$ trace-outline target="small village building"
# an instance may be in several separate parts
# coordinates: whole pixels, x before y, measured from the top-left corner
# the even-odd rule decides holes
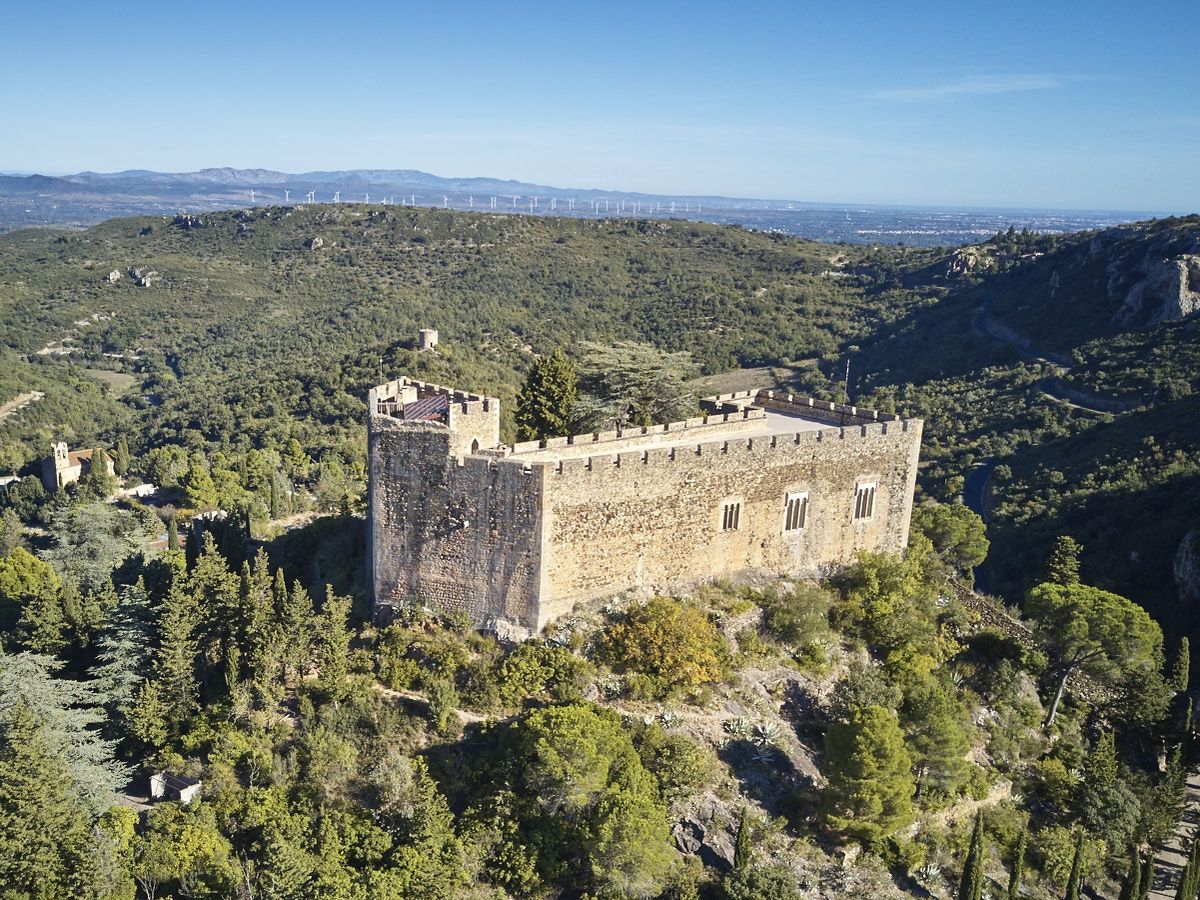
[[[174,800],[186,805],[196,798],[202,788],[202,781],[181,776],[164,771],[150,776],[150,794],[152,799],[161,800]]]
[[[53,493],[78,480],[91,468],[93,453],[92,449],[78,450],[69,450],[66,443],[61,441],[54,444],[52,456],[42,460],[42,482],[48,492]],[[111,476],[115,474],[114,464],[109,454],[103,453],[107,473]]]

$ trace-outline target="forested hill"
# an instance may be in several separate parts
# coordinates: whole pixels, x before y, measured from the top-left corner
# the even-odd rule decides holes
[[[281,446],[294,437],[314,459],[335,454],[351,465],[364,457],[363,402],[367,385],[400,372],[496,393],[506,401],[505,428],[511,437],[511,398],[533,354],[590,342],[636,341],[690,354],[705,387],[734,383],[725,373],[744,366],[762,370],[743,376],[834,398],[842,391],[848,361],[853,399],[928,418],[922,489],[945,499],[959,494],[971,465],[990,459],[994,587],[1014,601],[1058,532],[1071,532],[1084,543],[1083,566],[1090,580],[1135,596],[1169,623],[1176,622],[1170,562],[1186,530],[1198,522],[1193,399],[1197,379],[1195,327],[1186,291],[1172,315],[1171,272],[1193,278],[1200,219],[1175,219],[1056,239],[1011,233],[957,252],[827,244],[715,225],[675,221],[545,219],[347,205],[113,220],[80,233],[18,232],[0,236],[0,404],[35,390],[47,395],[0,421],[0,470],[27,466],[57,437],[85,447],[126,437],[135,454],[166,444],[209,452]],[[443,343],[436,354],[416,354],[413,344],[419,327],[438,327]]]

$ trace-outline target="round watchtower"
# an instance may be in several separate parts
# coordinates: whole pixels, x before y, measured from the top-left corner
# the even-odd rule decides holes
[[[418,341],[418,348],[422,351],[427,351],[435,349],[438,343],[438,330],[426,328],[419,330]]]

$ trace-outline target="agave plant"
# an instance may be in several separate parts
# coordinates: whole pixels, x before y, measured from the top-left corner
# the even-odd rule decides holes
[[[916,873],[919,879],[927,883],[935,881],[941,876],[941,866],[931,862],[923,865],[917,869]]]
[[[756,750],[752,757],[752,761],[756,763],[769,763],[774,760],[775,750],[769,746],[762,746]]]
[[[723,726],[724,730],[730,735],[741,738],[748,737],[752,729],[751,721],[743,717],[738,717],[726,721]]]
[[[774,744],[780,735],[780,729],[777,723],[769,721],[758,724],[754,726],[752,739],[755,744],[761,747],[766,747]]]
[[[673,727],[678,724],[682,720],[682,716],[678,713],[673,711],[664,711],[658,716],[659,720],[663,727],[668,729]]]

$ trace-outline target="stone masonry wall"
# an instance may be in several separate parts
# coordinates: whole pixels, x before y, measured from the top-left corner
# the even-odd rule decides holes
[[[439,423],[409,423],[373,416],[369,436],[370,481],[369,518],[371,553],[370,562],[377,614],[385,607],[414,599],[441,612],[464,612],[477,624],[493,628],[532,628],[537,623],[542,571],[542,501],[544,466],[529,467],[477,457],[454,457],[450,429]]]
[[[848,561],[861,549],[898,552],[906,546],[922,422],[908,420],[707,444],[683,448],[625,452],[614,456],[567,459],[553,466],[546,477],[547,587],[538,624],[568,611],[574,602],[637,588],[668,591],[716,577],[756,571],[813,575]],[[783,533],[786,493],[808,491],[807,526],[799,532]],[[875,513],[868,521],[852,521],[856,484],[876,481]],[[742,501],[738,530],[722,531],[720,518],[726,500]]]

